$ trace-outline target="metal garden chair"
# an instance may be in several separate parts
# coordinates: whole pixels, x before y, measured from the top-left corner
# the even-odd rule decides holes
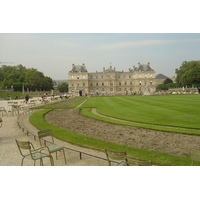
[[[67,164],[66,158],[65,155],[64,147],[56,144],[54,142],[54,138],[52,133],[52,129],[48,129],[44,130],[38,131],[38,135],[41,147],[46,147],[50,155],[51,154],[55,152],[56,152],[56,159],[58,159],[57,152],[59,151],[63,151],[64,161],[65,159],[65,164]],[[47,143],[46,145],[47,141],[45,140],[44,139],[44,138],[48,137],[50,137],[48,138],[52,141],[49,141],[53,144],[47,146]],[[43,141],[42,140],[43,138]]]
[[[126,165],[129,166],[152,166],[152,161],[139,161],[129,157],[127,157],[126,161]]]
[[[0,107],[0,112],[3,117],[5,112],[6,116],[7,116],[7,112],[5,108],[6,107]]]
[[[194,165],[194,161],[195,163],[196,161],[200,163],[200,151],[198,150],[192,150],[189,155],[191,159],[191,165]]]
[[[43,148],[35,149],[32,143],[28,141],[19,141],[15,139],[16,142],[21,155],[22,155],[22,158],[23,156],[21,163],[21,167],[23,164],[24,158],[32,160],[34,160],[34,165],[35,167],[35,162],[36,160],[40,160],[40,165],[43,165],[43,161],[42,159],[46,157],[49,157],[50,159],[51,165],[54,165],[53,158],[49,153],[49,155],[41,152],[45,149]]]
[[[116,160],[119,161],[118,166],[122,164],[123,165],[122,163],[126,163],[126,152],[122,151],[121,152],[117,151],[113,151],[106,149],[105,150],[109,166],[111,166],[111,165],[112,160]]]

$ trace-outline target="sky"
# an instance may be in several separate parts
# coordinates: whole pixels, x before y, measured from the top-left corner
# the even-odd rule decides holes
[[[5,64],[14,66],[20,64],[28,68],[35,68],[39,71],[43,72],[45,76],[48,76],[55,80],[64,79],[68,79],[68,73],[72,68],[72,64],[79,65],[83,63],[86,65],[88,72],[103,71],[103,67],[107,68],[111,65],[116,68],[117,71],[128,71],[128,69],[138,65],[138,61],[142,64],[147,64],[149,61],[151,67],[157,74],[161,73],[169,77],[173,77],[175,74],[175,69],[180,67],[183,61],[200,60],[200,33],[0,33],[0,59],[1,65]]]

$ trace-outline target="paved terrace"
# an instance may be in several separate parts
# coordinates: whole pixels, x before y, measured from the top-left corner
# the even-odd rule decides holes
[[[29,123],[29,116],[31,115],[31,111],[26,113],[19,118],[19,121],[23,128],[19,128],[17,121],[17,113],[11,114],[13,113],[8,113],[8,116],[5,115],[1,116],[3,120],[2,128],[1,126],[0,131],[0,166],[20,166],[22,157],[20,154],[16,144],[15,139],[22,141],[28,141],[32,142],[35,148],[40,148],[38,138],[34,138],[32,134],[37,135],[37,129]],[[55,143],[74,150],[74,151],[67,149],[65,151],[67,162],[67,166],[108,166],[108,162],[104,159],[106,159],[105,153],[89,149],[84,148],[74,145],[55,139]],[[65,166],[65,164],[62,152],[58,152],[58,161],[56,158],[55,153],[53,154],[54,162],[54,166]],[[26,159],[24,161],[24,166],[34,166],[34,161]],[[9,109],[8,106],[8,101],[0,101],[0,107],[5,107],[5,109]],[[50,166],[49,158],[44,158],[43,161],[45,166]],[[19,111],[20,114],[28,110],[27,107]],[[37,162],[36,160],[36,165],[40,165],[39,159]],[[85,152],[81,154],[81,160],[80,157],[80,152]],[[27,135],[27,130],[28,130],[30,134]],[[21,100],[18,100],[19,104],[21,103]],[[102,159],[96,158],[101,157]],[[112,164],[115,165],[115,163]],[[36,102],[39,103],[41,102]]]

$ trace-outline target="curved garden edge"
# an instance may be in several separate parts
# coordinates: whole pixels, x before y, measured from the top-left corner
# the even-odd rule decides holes
[[[157,165],[162,165],[173,166],[171,165],[180,166],[186,166],[190,165],[190,159],[187,157],[180,157],[171,155],[164,153],[160,153],[155,151],[151,151],[146,149],[140,149],[132,147],[126,146],[121,145],[109,142],[107,142],[90,137],[82,136],[84,135],[76,134],[75,132],[71,132],[67,130],[59,128],[46,122],[44,118],[45,114],[46,114],[52,110],[53,109],[46,109],[32,114],[30,117],[30,121],[37,129],[41,130],[45,129],[52,128],[55,137],[64,141],[84,147],[94,149],[101,151],[102,151],[106,148],[118,151],[126,151],[128,155],[136,159],[145,160],[152,160],[153,163]]]
[[[197,135],[199,136],[200,134],[200,130],[198,129],[186,128],[180,127],[176,127],[152,124],[145,124],[147,123],[129,121],[121,119],[111,117],[98,113],[96,108],[88,108],[88,112],[86,107],[84,110],[83,108],[82,114],[87,117],[89,117],[106,122],[116,124],[118,124],[130,126],[142,128],[154,130],[176,133],[178,134]]]

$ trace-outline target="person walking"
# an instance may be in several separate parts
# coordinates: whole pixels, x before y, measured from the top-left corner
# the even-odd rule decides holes
[[[27,104],[29,99],[29,95],[27,93],[25,97],[26,103]]]
[[[0,118],[0,129],[2,127],[2,123],[3,121],[1,117]]]

